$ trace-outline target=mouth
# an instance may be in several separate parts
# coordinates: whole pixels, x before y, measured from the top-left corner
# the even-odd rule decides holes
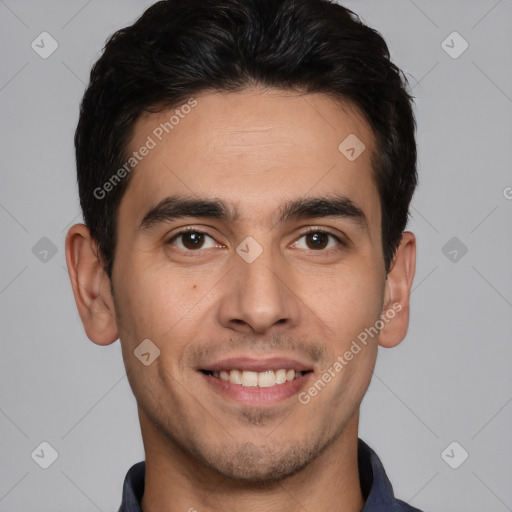
[[[265,370],[261,372],[234,369],[230,370],[213,371],[209,370],[200,370],[203,374],[235,385],[239,385],[245,387],[253,387],[268,388],[285,384],[292,381],[303,377],[303,375],[313,372],[312,370],[302,371],[291,369],[282,368],[277,370]]]
[[[313,372],[313,368],[293,360],[282,358],[276,358],[265,360],[255,360],[247,358],[233,358],[212,364],[199,370],[206,382],[214,391],[245,405],[259,405],[280,402],[298,393],[306,384]]]

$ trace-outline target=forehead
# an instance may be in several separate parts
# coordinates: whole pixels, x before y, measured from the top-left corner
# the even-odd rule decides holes
[[[119,219],[129,226],[139,223],[145,212],[167,196],[178,194],[199,198],[215,197],[235,206],[242,219],[260,220],[272,215],[282,202],[302,197],[336,193],[348,197],[362,208],[371,223],[380,228],[380,201],[373,177],[371,157],[375,144],[373,133],[362,115],[350,104],[338,102],[324,94],[300,94],[294,91],[247,89],[238,93],[208,92],[195,95],[193,99],[159,113],[143,113],[135,124],[128,154],[139,152],[137,163],[133,169],[130,183],[121,202]],[[145,146],[152,149],[139,151]]]

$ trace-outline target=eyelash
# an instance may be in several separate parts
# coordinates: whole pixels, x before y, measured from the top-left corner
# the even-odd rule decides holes
[[[297,240],[311,233],[315,233],[327,235],[333,238],[343,247],[347,247],[347,243],[338,236],[331,232],[324,229],[314,227],[310,227],[299,236]],[[213,239],[215,238],[208,233],[192,227],[188,227],[190,228],[185,228],[179,232],[175,234],[164,243],[170,245],[177,239],[181,236],[188,233],[194,233],[206,235]],[[329,254],[334,251],[339,250],[336,248],[331,248],[326,250],[324,249],[317,250],[311,249],[312,252],[319,252]],[[197,252],[201,252],[201,249],[195,250],[189,250],[185,251],[181,249],[177,249],[183,253],[188,254]]]

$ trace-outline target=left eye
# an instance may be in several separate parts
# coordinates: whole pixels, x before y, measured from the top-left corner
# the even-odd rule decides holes
[[[301,239],[305,239],[305,243],[306,247],[298,247],[301,249],[321,250],[333,248],[342,241],[336,236],[330,233],[322,231],[311,231],[301,236],[293,245],[297,245]]]

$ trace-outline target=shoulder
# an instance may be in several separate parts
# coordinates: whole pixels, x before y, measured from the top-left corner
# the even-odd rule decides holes
[[[397,507],[396,512],[424,512],[419,509],[415,508],[401,500],[397,499],[396,501]]]

